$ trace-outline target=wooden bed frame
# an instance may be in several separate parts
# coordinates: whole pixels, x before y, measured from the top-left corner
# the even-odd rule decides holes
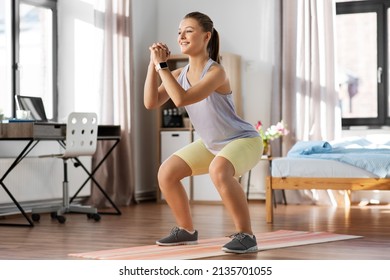
[[[390,178],[324,178],[302,177],[274,177],[268,176],[266,184],[266,219],[267,223],[273,223],[273,190],[305,190],[309,189],[328,190],[346,190],[351,191],[374,190],[390,190]]]

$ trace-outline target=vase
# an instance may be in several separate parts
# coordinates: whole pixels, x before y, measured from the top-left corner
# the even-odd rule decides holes
[[[271,145],[270,140],[263,140],[263,155],[270,157],[271,157]]]

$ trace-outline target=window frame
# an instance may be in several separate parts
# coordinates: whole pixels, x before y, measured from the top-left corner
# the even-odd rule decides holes
[[[380,66],[382,69],[382,82],[377,84],[377,110],[378,116],[375,118],[342,118],[342,126],[346,128],[354,126],[367,126],[371,128],[375,128],[383,126],[390,125],[390,121],[388,103],[389,94],[388,93],[389,86],[388,69],[389,64],[388,59],[389,54],[387,52],[388,40],[387,36],[388,32],[387,27],[387,10],[390,6],[387,0],[372,0],[370,1],[363,1],[341,2],[336,2],[336,16],[340,14],[349,14],[358,13],[377,12],[377,70]]]
[[[20,4],[26,4],[38,7],[46,8],[52,10],[53,24],[52,28],[53,32],[52,37],[52,44],[53,48],[52,53],[53,69],[52,78],[53,86],[52,90],[53,110],[53,116],[52,120],[56,120],[58,116],[58,45],[58,27],[57,4],[57,0],[14,0],[12,6],[12,24],[11,28],[12,32],[12,68],[11,72],[12,81],[11,85],[12,103],[13,101],[12,107],[13,117],[16,117],[16,101],[14,97],[20,94],[19,63],[20,64],[19,56],[20,44],[19,39],[20,31],[19,33],[20,19]]]

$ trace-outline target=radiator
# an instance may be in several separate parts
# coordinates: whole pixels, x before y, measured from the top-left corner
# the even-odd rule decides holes
[[[24,205],[32,204],[44,201],[56,201],[62,199],[63,163],[61,159],[51,158],[45,158],[29,157],[20,162],[3,182],[18,202]],[[88,177],[84,170],[80,167],[76,168],[70,159],[68,162],[68,177],[70,193],[71,198]],[[14,204],[11,199],[0,185],[0,208]],[[0,176],[2,177],[14,159],[12,158],[0,158]],[[90,185],[90,180],[77,197],[82,197],[89,196],[91,192]],[[91,167],[91,157],[82,157],[80,159],[89,171]]]

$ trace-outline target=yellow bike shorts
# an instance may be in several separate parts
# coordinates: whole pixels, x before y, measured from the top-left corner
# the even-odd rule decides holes
[[[263,143],[261,137],[256,137],[252,138],[241,138],[230,142],[220,151],[216,154],[214,154],[208,150],[201,139],[199,139],[184,147],[173,154],[184,160],[188,164],[192,171],[192,175],[200,175],[209,173],[209,165],[216,156],[220,156],[225,158],[230,162],[231,162],[235,169],[235,177],[241,176],[254,167],[258,163],[261,158],[263,150]]]

